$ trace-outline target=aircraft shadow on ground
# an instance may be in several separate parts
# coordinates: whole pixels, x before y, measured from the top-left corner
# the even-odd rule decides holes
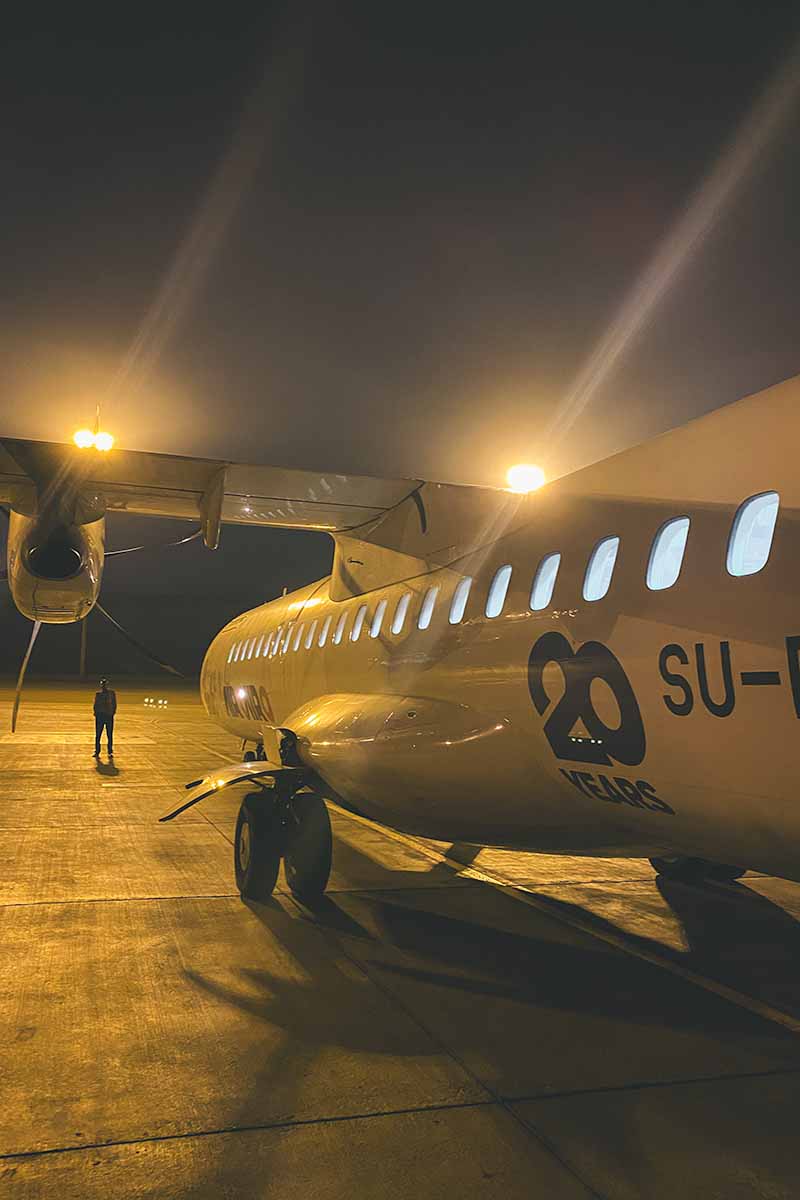
[[[291,1036],[314,1042],[334,1041],[354,1049],[386,1049],[380,1038],[377,1046],[359,1021],[322,1019],[316,1007],[305,1002],[309,987],[316,993],[320,962],[331,962],[317,941],[323,931],[332,936],[335,949],[357,964],[380,989],[403,992],[404,1002],[415,1004],[407,989],[415,984],[439,987],[451,992],[573,1013],[607,1014],[640,1025],[704,1028],[708,1018],[702,1002],[664,1004],[664,985],[652,986],[649,967],[581,934],[553,925],[546,916],[524,908],[487,885],[474,881],[457,888],[427,886],[428,873],[420,874],[421,888],[391,889],[394,871],[387,871],[387,889],[332,892],[299,919],[284,912],[278,903],[248,905],[253,914],[300,964],[311,983],[277,980],[267,968],[255,962],[243,972],[242,990],[187,970],[191,983],[258,1017],[280,1026]],[[719,1020],[733,1028],[741,1026],[742,1015],[733,1009]],[[576,910],[576,906],[548,900],[548,908]],[[351,866],[359,852],[350,844]],[[369,872],[374,878],[375,862],[369,859]]]
[[[436,887],[445,882],[454,883],[464,868],[470,865],[471,860],[461,862],[447,861],[427,863],[423,855],[421,865],[426,868],[412,873],[406,868],[395,868],[384,865],[362,852],[351,842],[335,839],[334,863],[335,877],[354,878],[358,880],[370,880],[369,884],[354,884],[354,890],[362,891],[366,886],[382,889],[400,885],[411,890],[418,888]],[[481,848],[475,848],[473,859]]]
[[[358,1054],[396,1057],[464,1053],[491,1028],[503,1028],[507,1018],[527,1029],[535,1029],[536,1009],[609,1016],[628,1025],[707,1032],[711,1005],[716,1036],[735,1037],[753,1028],[751,1015],[708,996],[655,968],[553,922],[478,881],[467,887],[428,886],[429,873],[420,872],[420,888],[391,889],[397,871],[385,871],[386,889],[333,892],[313,906],[287,912],[288,898],[246,906],[269,937],[266,948],[254,943],[253,961],[224,981],[188,967],[184,973],[191,986],[270,1027],[261,1052],[256,1041],[247,1092],[231,1115],[230,1127],[285,1124],[317,1114],[314,1079],[331,1046]],[[730,923],[730,899],[704,889],[660,881],[659,890],[688,927],[697,947],[714,938],[725,908]],[[743,902],[790,928],[796,940],[798,927],[776,906],[749,892]],[[437,1032],[429,1032],[431,1012],[445,1011],[455,1002],[462,1018]],[[375,879],[376,862],[348,844],[351,867],[362,857],[361,875]],[[266,1180],[280,1144],[266,1144],[259,1160]],[[515,1054],[539,1054],[534,1036],[519,1042]],[[588,916],[579,906],[548,900],[548,907]],[[223,1166],[205,1178],[206,1187],[226,1178]],[[732,945],[736,935],[729,928],[725,944]],[[453,868],[437,863],[437,875]],[[272,966],[277,952],[283,968]],[[597,925],[616,928],[599,917]]]
[[[275,899],[263,904],[246,902],[250,912],[301,971],[291,976],[256,962],[237,971],[241,987],[212,978],[190,968],[184,970],[185,976],[193,985],[242,1011],[283,1031],[292,1043],[308,1048],[338,1045],[349,1050],[373,1054],[400,1055],[407,1044],[407,1030],[393,1030],[386,1022],[376,1023],[366,1019],[363,1004],[353,1003],[353,993],[361,990],[362,982],[341,971],[335,961],[338,956],[326,950],[314,925],[287,914]],[[429,1053],[437,1053],[437,1048],[432,1043]]]
[[[689,885],[658,878],[655,882],[659,892],[682,924],[688,944],[688,955],[702,965],[745,973],[766,952],[775,965],[782,959],[791,964],[797,987],[797,1003],[800,1004],[800,980],[795,967],[800,957],[800,922],[782,907],[748,886],[746,881],[729,885]]]
[[[537,904],[572,921],[579,919],[584,926],[623,937],[630,944],[725,982],[753,996],[780,990],[782,1003],[800,1012],[800,978],[795,970],[800,954],[800,922],[783,908],[743,883],[726,884],[706,883],[685,883],[657,877],[653,884],[680,924],[686,943],[686,949],[679,949],[656,938],[633,933],[581,904],[551,896],[537,895]],[[794,980],[793,996],[787,996],[787,975],[780,970],[783,960]],[[763,972],[763,959],[769,959],[770,972]]]

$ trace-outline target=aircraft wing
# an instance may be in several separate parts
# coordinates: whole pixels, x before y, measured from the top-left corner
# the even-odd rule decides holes
[[[83,491],[98,494],[108,510],[200,520],[207,546],[217,546],[220,523],[232,523],[321,530],[333,532],[356,528],[379,517],[419,488],[420,481],[387,479],[250,465],[121,449],[102,454],[95,450],[82,450],[70,444],[0,439],[0,502],[11,503],[32,481],[41,487],[72,475]]]

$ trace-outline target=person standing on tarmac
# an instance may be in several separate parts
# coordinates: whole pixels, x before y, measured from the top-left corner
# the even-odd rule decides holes
[[[100,690],[96,694],[94,700],[94,709],[96,732],[94,757],[99,757],[101,736],[104,728],[106,732],[109,758],[113,758],[113,737],[114,717],[117,705],[115,691],[108,688],[107,679],[100,679]]]

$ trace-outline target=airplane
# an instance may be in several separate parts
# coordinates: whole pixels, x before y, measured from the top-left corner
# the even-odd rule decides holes
[[[800,726],[800,485],[791,448],[800,433],[800,375],[522,495],[497,489],[248,466],[141,452],[0,439],[0,500],[9,506],[8,581],[17,607],[33,621],[57,623],[83,619],[98,599],[103,570],[105,513],[114,511],[198,519],[206,546],[217,547],[223,523],[328,530],[336,544],[331,576],[238,616],[216,635],[203,660],[199,691],[208,716],[242,742],[242,761],[189,784],[187,798],[164,821],[235,782],[253,785],[239,808],[233,859],[241,895],[262,900],[271,895],[282,859],[290,889],[307,904],[323,894],[331,867],[331,830],[324,798],[409,834],[470,844],[577,855],[648,858],[662,876],[731,882],[750,868],[800,881],[800,823],[795,752]]]

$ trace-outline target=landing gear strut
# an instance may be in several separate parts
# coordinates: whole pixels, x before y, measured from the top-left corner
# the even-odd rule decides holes
[[[286,879],[292,894],[301,901],[309,903],[322,897],[331,870],[332,840],[329,816],[324,802],[319,795],[309,792],[292,792],[287,789],[276,788],[248,794],[242,802],[237,820],[234,844],[234,863],[237,886],[243,898],[259,901],[266,901],[275,889],[281,859],[284,860]]]
[[[720,882],[733,882],[745,873],[746,868],[713,862],[706,859],[684,856],[650,858],[650,862],[659,875],[669,879],[687,882],[698,882],[705,880]]]
[[[255,750],[244,750],[247,743],[245,739],[242,744],[242,761],[246,762],[261,761],[266,761],[266,755],[264,751],[264,747],[262,742],[258,743]]]

